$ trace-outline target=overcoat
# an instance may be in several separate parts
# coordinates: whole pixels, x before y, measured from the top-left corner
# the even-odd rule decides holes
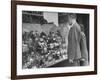
[[[75,23],[74,23],[70,29],[68,37],[68,53],[67,51],[68,57],[69,59],[74,60],[80,59],[82,57],[81,52],[80,46],[81,36],[81,31],[80,26],[77,22]]]
[[[87,63],[85,63],[87,66],[88,63],[88,53],[86,41],[86,37],[84,33],[85,32],[81,32],[81,39],[80,43],[81,51],[82,58],[85,59],[85,60]]]

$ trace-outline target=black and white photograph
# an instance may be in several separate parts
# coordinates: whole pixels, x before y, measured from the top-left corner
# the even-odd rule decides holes
[[[12,24],[11,28],[12,40],[12,45],[11,54],[12,54],[11,58],[12,64],[11,63],[12,78],[17,79],[41,78],[50,77],[68,76],[83,75],[96,74],[97,72],[97,41],[96,43],[97,37],[97,33],[96,35],[97,29],[97,24],[96,26],[97,18],[97,7],[92,5],[81,5],[67,4],[53,3],[33,2],[16,1],[12,2]]]
[[[89,14],[70,13],[65,12],[61,13],[57,12],[47,12],[41,11],[43,12],[37,11],[22,11],[22,68],[25,69],[44,68],[59,67],[63,67],[82,66],[88,66],[89,64],[89,26]]]

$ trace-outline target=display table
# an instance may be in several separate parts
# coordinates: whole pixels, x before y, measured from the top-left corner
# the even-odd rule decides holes
[[[41,68],[47,68],[51,66],[54,66],[55,65],[68,59],[68,57],[66,56],[57,60],[55,60],[55,59],[49,62],[45,62],[45,65],[41,66]]]

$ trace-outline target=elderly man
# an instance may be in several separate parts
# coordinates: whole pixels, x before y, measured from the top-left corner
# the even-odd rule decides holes
[[[80,24],[81,28],[81,39],[80,43],[81,51],[82,58],[80,60],[80,64],[81,66],[85,66],[89,64],[88,57],[88,53],[86,41],[86,36],[84,32],[84,25],[82,24]]]
[[[81,34],[81,29],[79,24],[77,23],[76,18],[76,14],[72,13],[69,13],[68,15],[68,19],[69,23],[72,27],[70,29],[68,37],[68,53],[67,51],[69,63],[72,63],[72,66],[79,66],[80,64],[80,59],[82,58],[80,46]]]

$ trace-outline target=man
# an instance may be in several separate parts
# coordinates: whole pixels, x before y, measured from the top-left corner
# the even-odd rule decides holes
[[[76,18],[76,14],[72,13],[69,13],[68,16],[68,21],[69,23],[72,27],[70,29],[68,37],[68,53],[67,51],[69,63],[72,63],[72,66],[79,66],[80,64],[80,60],[82,56],[81,55],[80,43],[81,37],[81,29],[79,24],[77,23]]]
[[[84,31],[84,25],[82,24],[80,24],[81,30],[81,39],[80,43],[81,51],[82,58],[80,60],[80,64],[81,66],[85,66],[88,65],[88,53],[86,41],[86,37]]]

